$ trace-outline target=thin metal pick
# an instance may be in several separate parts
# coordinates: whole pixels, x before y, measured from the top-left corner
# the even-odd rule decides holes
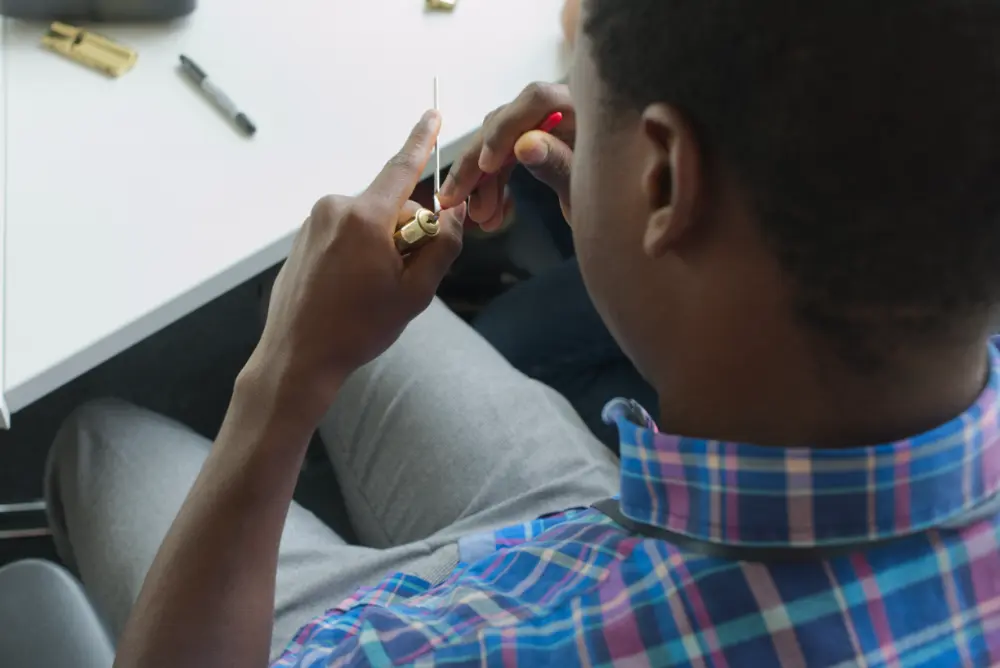
[[[434,190],[434,212],[438,213],[442,210],[438,196],[441,188],[441,170],[439,140],[436,140],[434,149],[435,159]],[[433,80],[433,101],[435,110],[440,112],[439,99],[439,80],[436,75]]]

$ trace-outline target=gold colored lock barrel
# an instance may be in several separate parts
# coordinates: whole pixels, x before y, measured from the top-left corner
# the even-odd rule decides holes
[[[397,249],[401,254],[406,255],[413,252],[438,235],[440,230],[439,216],[430,210],[420,208],[412,219],[398,225],[393,237]]]

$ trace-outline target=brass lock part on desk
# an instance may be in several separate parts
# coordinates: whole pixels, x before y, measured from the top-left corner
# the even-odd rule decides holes
[[[91,68],[96,69],[112,77],[119,77],[126,73],[135,65],[137,58],[136,51],[97,34],[64,23],[53,22],[48,32],[42,39],[43,46]]]
[[[439,216],[430,210],[420,209],[411,219],[398,225],[393,237],[397,250],[404,255],[411,253],[431,240],[439,234],[440,230]]]
[[[426,6],[429,11],[437,11],[450,12],[454,10],[458,0],[426,0]]]

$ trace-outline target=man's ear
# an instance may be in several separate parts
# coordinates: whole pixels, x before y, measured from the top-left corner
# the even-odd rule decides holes
[[[642,118],[642,129],[647,146],[648,162],[644,177],[643,189],[650,213],[644,238],[644,251],[651,257],[660,257],[689,235],[698,220],[698,205],[703,185],[702,162],[699,146],[692,127],[680,112],[670,105],[654,104],[645,109]]]

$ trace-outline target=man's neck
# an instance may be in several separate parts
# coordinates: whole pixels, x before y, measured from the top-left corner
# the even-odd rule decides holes
[[[954,418],[969,408],[982,391],[988,376],[988,357],[985,343],[956,350],[926,351],[920,354],[899,353],[878,373],[857,372],[827,351],[821,353],[803,337],[774,335],[743,338],[699,356],[687,355],[658,385],[661,404],[661,427],[672,434],[773,446],[833,448],[871,445],[895,441],[928,431]]]

